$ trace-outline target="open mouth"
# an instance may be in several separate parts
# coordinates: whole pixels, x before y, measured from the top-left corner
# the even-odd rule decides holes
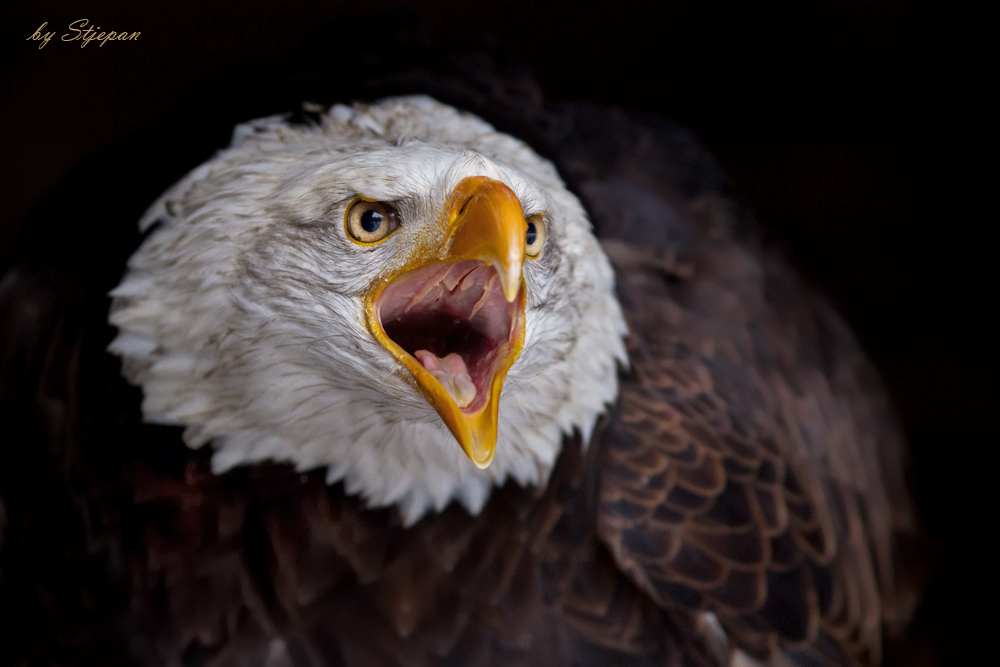
[[[419,366],[433,377],[462,412],[471,413],[481,410],[489,399],[494,380],[504,374],[514,359],[523,316],[523,292],[512,302],[506,302],[497,272],[494,267],[474,259],[449,263],[439,262],[406,272],[388,284],[375,301],[375,309],[384,333],[398,349],[412,357],[417,363],[405,363],[409,367]]]

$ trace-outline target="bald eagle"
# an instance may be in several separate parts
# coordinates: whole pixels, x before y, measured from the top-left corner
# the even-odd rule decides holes
[[[61,329],[80,302],[14,299],[15,292],[45,293],[46,277],[16,264],[5,274],[2,305],[34,331],[46,323],[62,343],[49,346],[5,326],[5,377],[39,381],[33,396],[5,410],[65,460],[43,490],[52,503],[16,490],[0,498],[0,610],[19,661],[178,665],[656,665],[850,667],[879,665],[884,634],[905,624],[915,596],[900,572],[900,546],[915,524],[903,478],[903,443],[877,376],[838,316],[763,245],[707,173],[682,173],[685,158],[662,159],[657,134],[642,127],[627,166],[621,158],[584,160],[571,149],[553,159],[578,182],[575,196],[552,161],[477,117],[424,96],[310,109],[307,123],[283,114],[238,125],[228,145],[165,192],[140,220],[143,239],[111,288],[105,339]],[[112,352],[99,362],[82,362],[78,352],[98,340]],[[113,371],[133,385],[84,381]],[[74,407],[80,402],[115,406],[92,415]]]

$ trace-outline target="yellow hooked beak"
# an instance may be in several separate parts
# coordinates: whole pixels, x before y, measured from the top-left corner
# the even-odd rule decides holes
[[[527,226],[520,203],[511,189],[503,183],[483,177],[471,177],[463,180],[450,198],[448,220],[452,230],[445,261],[466,260],[478,260],[491,264],[497,271],[507,302],[514,302],[521,284]]]
[[[439,245],[420,249],[409,263],[389,279],[374,286],[366,301],[368,325],[373,335],[409,372],[416,387],[437,412],[473,463],[480,468],[486,468],[494,458],[497,437],[499,400],[504,378],[523,349],[525,297],[522,275],[527,225],[521,205],[513,191],[501,182],[481,176],[465,178],[455,189],[444,208],[441,223],[445,229],[444,240]],[[450,391],[424,365],[387,335],[383,323],[385,296],[394,283],[417,282],[427,275],[432,276],[424,292],[450,268],[440,265],[467,262],[471,272],[477,264],[493,266],[496,276],[483,285],[482,309],[490,308],[507,329],[487,346],[488,350],[479,358],[462,359],[462,369],[468,366],[475,398],[471,401],[455,399],[455,389]]]

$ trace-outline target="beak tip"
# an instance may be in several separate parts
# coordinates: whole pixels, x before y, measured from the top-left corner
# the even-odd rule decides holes
[[[495,456],[495,448],[490,448],[489,451],[481,451],[474,447],[463,445],[463,448],[468,459],[480,470],[484,470],[488,468],[492,462]]]
[[[518,264],[515,270],[507,270],[503,267],[497,267],[498,272],[501,280],[501,285],[505,298],[508,303],[513,303],[519,294],[521,281],[520,264]]]
[[[469,459],[478,469],[483,470],[487,469],[495,458],[496,448],[496,433],[494,430],[491,434],[479,433],[467,440],[460,439],[462,448]]]

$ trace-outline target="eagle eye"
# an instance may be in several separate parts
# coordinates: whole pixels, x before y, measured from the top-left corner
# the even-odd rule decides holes
[[[377,243],[385,238],[399,227],[398,215],[392,207],[384,203],[364,200],[358,200],[351,205],[347,211],[345,225],[349,236],[353,241],[364,245]]]
[[[545,227],[542,213],[527,217],[527,228],[525,240],[525,250],[526,254],[529,258],[534,259],[540,255],[545,239]]]

